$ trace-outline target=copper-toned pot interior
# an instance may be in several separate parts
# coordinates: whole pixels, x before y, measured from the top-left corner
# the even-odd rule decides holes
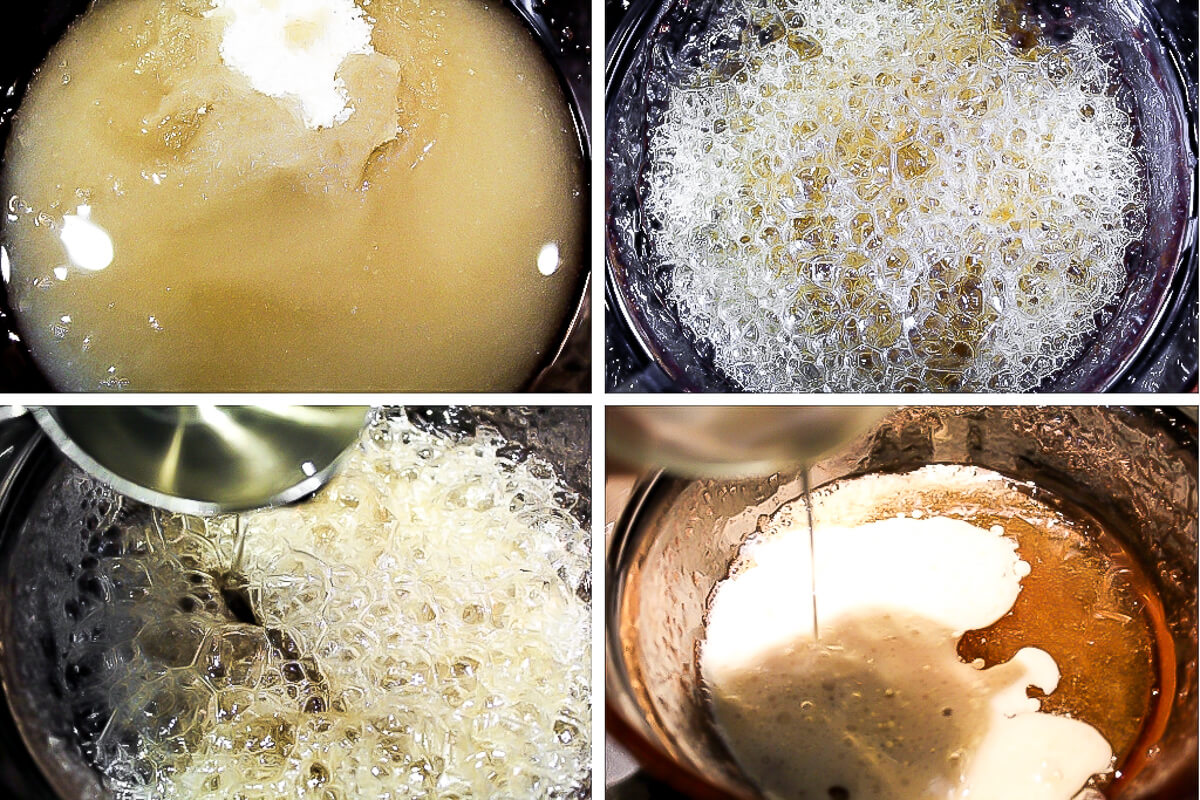
[[[931,463],[973,464],[1049,489],[1092,513],[1136,555],[1161,598],[1174,646],[1176,686],[1165,731],[1154,745],[1158,752],[1130,779],[1115,783],[1110,795],[1125,800],[1195,796],[1197,740],[1197,547],[1197,464],[1195,424],[1175,413],[1101,408],[919,408],[899,410],[845,450],[813,466],[813,485],[864,473],[907,471]],[[754,531],[759,514],[770,514],[802,492],[798,473],[744,481],[684,481],[660,475],[639,485],[609,541],[607,681],[610,727],[649,769],[682,789],[709,795],[755,796],[753,789],[714,731],[697,665],[707,607],[715,585],[725,577],[742,541]]]

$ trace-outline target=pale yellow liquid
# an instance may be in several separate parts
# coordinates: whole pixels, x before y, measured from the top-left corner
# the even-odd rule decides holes
[[[295,100],[264,95],[221,60],[222,20],[206,16],[207,0],[100,0],[52,51],[21,106],[6,155],[2,194],[8,206],[3,243],[11,266],[10,295],[22,332],[40,368],[61,389],[208,390],[508,390],[520,388],[547,359],[562,332],[579,288],[586,202],[578,138],[558,80],[529,33],[508,9],[476,0],[378,0],[364,4],[375,54],[347,56],[339,72],[354,113],[328,129],[307,127]],[[98,271],[74,264],[61,235],[69,215],[111,238],[112,262]]]

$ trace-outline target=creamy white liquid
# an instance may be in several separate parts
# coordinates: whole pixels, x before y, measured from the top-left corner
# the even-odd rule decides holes
[[[1027,696],[1027,686],[1051,694],[1060,676],[1054,660],[1044,651],[1025,647],[1009,662],[986,669],[959,661],[955,645],[963,632],[992,624],[1010,610],[1030,569],[998,525],[988,531],[956,519],[904,517],[855,524],[858,502],[844,504],[850,524],[840,528],[835,503],[827,503],[814,531],[820,639],[814,642],[809,593],[812,562],[803,513],[791,525],[746,544],[731,576],[716,588],[701,656],[702,675],[712,693],[715,720],[734,757],[770,798],[937,798],[956,799],[1071,798],[1092,775],[1111,770],[1113,751],[1098,730],[1078,720],[1038,713],[1039,700]],[[925,476],[953,482],[974,471],[955,466],[923,469]],[[871,480],[894,482],[904,478],[890,476]]]

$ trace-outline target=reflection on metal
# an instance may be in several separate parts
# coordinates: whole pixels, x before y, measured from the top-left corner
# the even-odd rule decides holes
[[[757,406],[735,407],[707,406],[615,406],[608,409],[607,421],[609,454],[636,464],[691,477],[720,478],[759,476],[812,461],[862,434],[893,409],[879,406]]]
[[[181,513],[212,514],[290,503],[314,492],[332,476],[343,453],[355,442],[368,414],[365,406],[299,406],[277,405],[235,406],[202,405],[198,406],[97,407],[79,406],[31,409],[42,428],[71,460],[121,493],[154,506]]]

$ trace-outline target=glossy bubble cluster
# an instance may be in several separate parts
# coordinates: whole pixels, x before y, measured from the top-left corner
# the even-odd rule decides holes
[[[80,525],[80,550],[62,555],[70,580],[46,592],[63,611],[54,627],[64,653],[62,682],[75,710],[75,726],[85,753],[104,775],[116,798],[199,798],[355,800],[359,798],[570,798],[588,795],[590,784],[590,544],[586,528],[572,511],[581,500],[558,481],[553,467],[485,425],[459,439],[428,433],[401,416],[377,418],[330,487],[302,506],[207,520],[155,512],[124,500],[80,475],[73,478],[42,525]]]
[[[1028,390],[1077,358],[1124,283],[1126,250],[1144,231],[1144,191],[1129,116],[1110,90],[1115,81],[1102,42],[1083,25],[1051,42],[1011,35],[996,0],[778,0],[732,5],[707,31],[707,59],[672,89],[664,119],[651,132],[646,201],[657,256],[673,269],[671,297],[691,333],[711,343],[718,367],[748,390]]]

